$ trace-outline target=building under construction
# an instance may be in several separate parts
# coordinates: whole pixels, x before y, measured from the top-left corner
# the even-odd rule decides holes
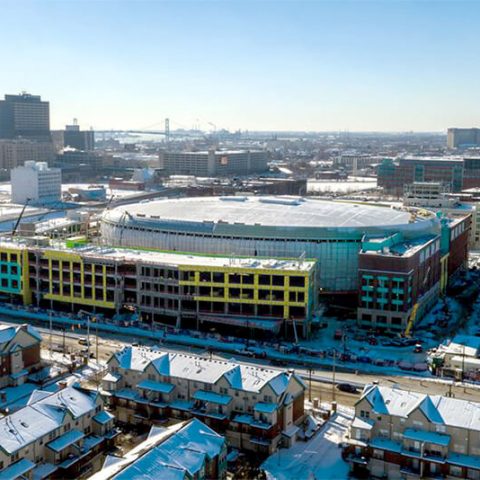
[[[135,312],[146,325],[160,324],[198,329],[227,326],[242,335],[255,331],[276,335],[280,334],[293,337],[309,335],[317,298],[316,273],[316,261],[236,258],[124,249],[105,248],[73,244],[74,240],[68,240],[69,247],[58,244],[54,247],[27,246],[18,242],[5,242],[0,244],[0,292],[11,301],[59,311],[74,312],[85,310],[102,314],[109,318],[118,318],[128,312]]]

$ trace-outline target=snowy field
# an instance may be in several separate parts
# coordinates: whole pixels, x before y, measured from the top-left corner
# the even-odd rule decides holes
[[[276,453],[268,458],[262,465],[268,480],[339,480],[348,479],[349,465],[342,459],[340,446],[354,415],[353,409],[342,409],[327,422],[314,437],[307,442],[298,441],[291,449],[281,449]]]
[[[377,182],[376,178],[366,177],[350,177],[347,181],[343,180],[338,181],[309,179],[307,183],[307,192],[318,192],[347,193],[357,191],[369,190],[377,187]]]

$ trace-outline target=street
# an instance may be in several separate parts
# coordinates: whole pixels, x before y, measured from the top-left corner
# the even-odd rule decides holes
[[[401,389],[418,391],[422,393],[445,395],[451,391],[453,397],[469,400],[478,400],[480,396],[480,387],[466,384],[460,384],[451,380],[432,377],[419,377],[342,372],[339,365],[335,374],[335,383],[350,383],[358,387],[358,394],[353,394],[332,390],[333,375],[332,371],[324,370],[311,370],[312,398],[318,397],[322,402],[331,402],[334,396],[338,404],[352,407],[358,398],[364,385],[375,382],[387,386],[396,386]],[[98,354],[100,362],[106,362],[114,352],[137,340],[123,335],[99,332],[98,341]],[[63,345],[64,340],[67,353],[79,353],[88,347],[79,344],[79,339],[87,336],[85,332],[79,333],[67,331],[65,333],[53,330],[51,336],[53,350],[59,350]],[[163,351],[174,352],[180,351],[206,355],[205,349],[195,347],[175,346],[171,344],[167,346],[159,345]],[[262,360],[252,359],[236,353],[235,358],[237,362],[248,365],[257,365],[262,364]],[[96,356],[97,344],[97,338],[93,326],[90,330],[90,352]],[[44,338],[44,349],[49,349],[50,341],[50,332],[48,328],[36,327]],[[309,370],[304,368],[295,368],[296,372],[302,376],[305,382],[309,386]],[[213,358],[228,360],[232,358],[232,354],[224,353],[214,353]],[[147,346],[158,345],[153,341],[147,341],[143,339],[141,344]],[[2,323],[15,325],[20,323],[10,319]],[[269,366],[269,368],[281,371],[281,367]],[[307,389],[306,397],[310,396]]]

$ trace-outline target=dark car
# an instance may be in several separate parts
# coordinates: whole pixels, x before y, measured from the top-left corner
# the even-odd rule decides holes
[[[351,384],[347,383],[340,383],[336,385],[336,387],[337,389],[343,392],[352,393],[357,393],[357,387]]]

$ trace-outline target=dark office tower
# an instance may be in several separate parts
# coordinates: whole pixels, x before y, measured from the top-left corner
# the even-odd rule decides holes
[[[74,148],[78,150],[89,151],[94,151],[94,132],[91,130],[81,131],[79,126],[75,123],[72,125],[67,125],[64,132],[64,146]]]
[[[0,101],[0,138],[7,139],[22,138],[41,141],[50,141],[49,102],[42,101],[40,96],[28,94],[24,92],[19,95],[5,95],[5,99]]]

